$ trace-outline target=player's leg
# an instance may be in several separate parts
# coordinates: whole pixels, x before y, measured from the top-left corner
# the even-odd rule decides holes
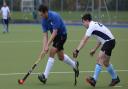
[[[102,61],[101,61],[103,57],[102,52],[100,51],[98,56],[97,59],[97,65],[96,63],[94,72],[93,77],[90,77],[90,75],[87,79],[86,77],[87,84],[88,82],[91,86],[95,87],[96,83],[97,80],[100,73],[102,69]]]
[[[8,25],[9,27],[9,19],[7,19],[6,24],[6,32],[9,32]]]
[[[107,70],[110,75],[111,75],[112,79],[111,84],[110,82],[109,86],[114,86],[120,82],[120,81],[119,77],[118,77],[116,72],[112,64],[110,64],[110,56],[109,56],[105,54],[104,55],[104,59],[103,63]]]
[[[78,84],[77,83],[77,79],[76,79],[79,75],[79,62],[71,59],[66,53],[65,55],[62,49],[60,52],[59,50],[57,54],[58,54],[59,61],[60,60],[72,67],[75,74],[75,80],[74,85]]]
[[[58,50],[57,55],[58,53],[58,58],[65,63],[71,66],[73,69],[75,73],[76,77],[80,76],[79,75],[79,71],[78,67],[79,65],[78,61],[73,61],[66,53],[65,55],[63,49],[64,51],[64,47],[63,47],[66,41],[67,37],[67,35],[59,37],[58,36],[58,41],[57,45],[54,46],[56,46]]]
[[[2,19],[3,27],[3,33],[6,33],[6,24],[4,23],[6,23],[5,19]]]
[[[56,41],[55,44],[53,44],[58,49],[57,55],[58,54],[58,58],[65,63],[69,65],[74,68],[75,67],[75,61],[72,60],[68,55],[64,54],[63,50],[64,50],[64,47],[63,47],[67,39],[67,35],[59,36],[58,37],[57,36],[55,40]],[[57,40],[57,41],[56,40]]]
[[[44,73],[45,77],[48,78],[49,73],[53,65],[55,60],[54,57],[57,51],[57,49],[53,47],[50,49],[50,51],[48,60]]]
[[[110,58],[112,51],[115,46],[115,40],[109,40],[111,41],[107,41],[104,45],[104,46],[101,50],[105,53],[103,55],[104,59],[103,57],[103,63],[107,70],[110,75],[111,75],[112,79],[112,80],[109,86],[114,86],[120,82],[120,80],[115,71],[115,69],[114,69],[112,64],[110,64]]]
[[[5,19],[5,32],[8,32],[8,19]]]
[[[76,79],[79,75],[79,62],[78,61],[74,61],[66,54],[64,54],[63,49],[64,51],[64,47],[63,47],[66,41],[67,37],[67,35],[63,35],[63,36],[58,37],[58,44],[57,42],[56,46],[58,49],[58,58],[64,62],[65,63],[72,67],[75,74],[75,80],[74,85],[78,84],[77,83],[77,79]]]
[[[59,60],[60,60],[67,64],[73,68],[77,67],[76,66],[75,61],[73,61],[66,53],[65,55],[62,49],[61,51],[59,51],[57,52]]]
[[[50,51],[49,56],[46,67],[44,73],[42,73],[42,74],[38,76],[39,80],[45,84],[47,80],[49,74],[54,64],[54,60],[55,61],[54,57],[57,51],[57,48],[53,47],[50,49]]]

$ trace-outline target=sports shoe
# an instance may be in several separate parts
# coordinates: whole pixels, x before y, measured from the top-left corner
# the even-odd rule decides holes
[[[87,79],[86,77],[86,82],[90,84],[91,86],[95,87],[96,83],[95,79],[92,77],[88,77]]]
[[[76,61],[76,68],[73,68],[75,75],[75,77],[78,77],[79,75],[79,63],[80,62]]]
[[[46,79],[44,74],[40,74],[42,75],[38,75],[38,79],[44,84],[46,84],[47,79]]]
[[[114,86],[120,82],[120,80],[118,76],[117,77],[116,79],[112,79],[111,84],[110,82],[109,86]]]

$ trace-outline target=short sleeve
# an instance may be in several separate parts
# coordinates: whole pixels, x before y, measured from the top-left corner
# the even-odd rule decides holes
[[[87,35],[89,38],[92,34],[93,30],[92,28],[88,28],[85,34],[86,37]]]
[[[46,24],[44,20],[42,20],[42,30],[43,32],[47,32],[48,29],[47,28]]]

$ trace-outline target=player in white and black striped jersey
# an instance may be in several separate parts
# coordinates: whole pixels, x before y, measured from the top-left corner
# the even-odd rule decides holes
[[[96,83],[97,80],[100,73],[102,69],[102,66],[105,66],[107,68],[108,74],[109,72],[112,78],[112,80],[110,84],[108,85],[110,86],[114,86],[120,82],[120,80],[115,71],[112,65],[111,63],[110,65],[110,58],[112,51],[115,46],[115,39],[111,32],[107,27],[102,24],[98,22],[92,21],[92,19],[91,14],[85,14],[84,16],[83,14],[82,20],[83,24],[87,29],[87,30],[84,37],[82,39],[80,43],[76,49],[74,50],[73,55],[76,58],[77,57],[79,52],[85,45],[90,37],[93,36],[97,39],[97,43],[96,47],[91,50],[90,55],[93,56],[98,48],[102,45],[101,49],[97,58],[97,63],[95,67],[95,71],[93,77],[89,77],[85,80],[92,86],[95,87]]]

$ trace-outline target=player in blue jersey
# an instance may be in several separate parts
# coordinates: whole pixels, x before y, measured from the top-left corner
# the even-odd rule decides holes
[[[47,6],[43,5],[40,5],[38,9],[39,13],[39,14],[42,18],[43,38],[43,43],[42,50],[39,56],[41,59],[42,54],[44,53],[48,53],[49,50],[49,55],[47,63],[45,70],[42,74],[38,75],[38,79],[43,83],[45,84],[48,78],[48,76],[53,66],[55,60],[54,57],[57,53],[59,59],[65,63],[69,65],[73,68],[74,71],[78,78],[79,72],[78,65],[79,67],[79,65],[77,61],[72,60],[69,56],[65,54],[63,50],[64,50],[63,46],[66,41],[67,37],[67,33],[65,25],[59,14],[55,12],[51,11],[48,10]],[[51,34],[50,38],[48,38],[48,30],[49,32],[50,30]],[[48,47],[51,45],[52,43],[52,47]]]

